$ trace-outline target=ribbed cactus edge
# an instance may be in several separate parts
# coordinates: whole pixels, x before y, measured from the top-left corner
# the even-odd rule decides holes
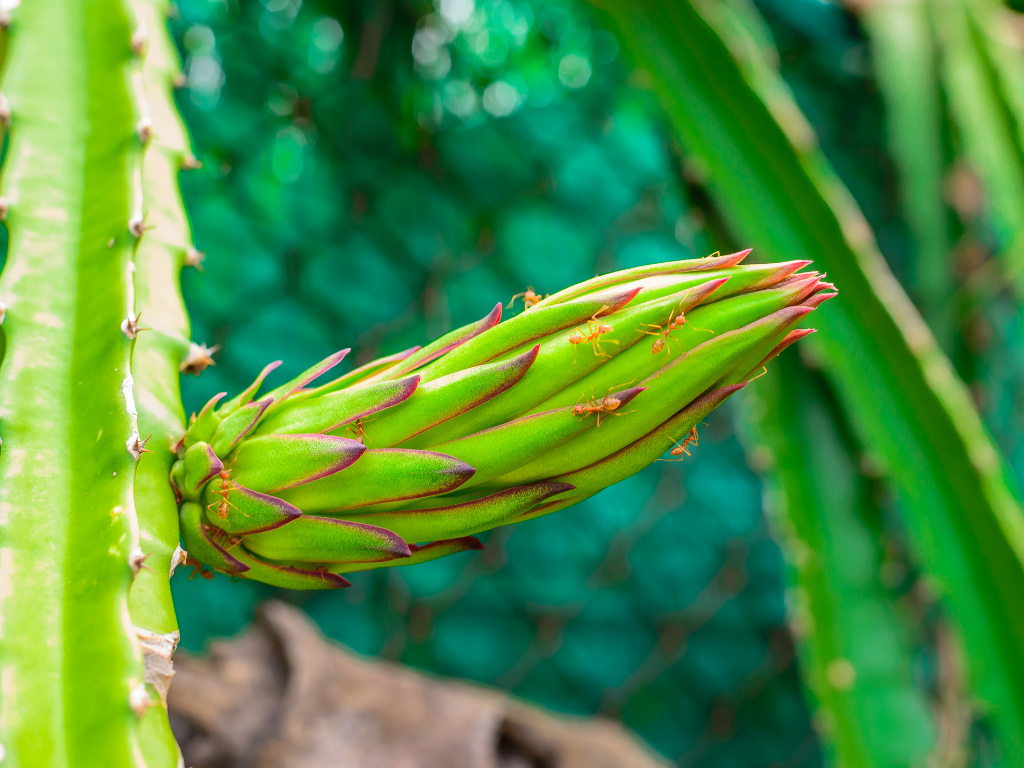
[[[128,599],[131,618],[145,657],[145,680],[150,686],[151,706],[141,721],[140,745],[147,768],[176,765],[181,760],[166,714],[166,693],[174,669],[171,661],[179,636],[168,580],[185,556],[179,545],[176,499],[167,480],[175,444],[184,433],[185,421],[179,386],[180,370],[190,355],[190,325],[180,290],[180,269],[199,265],[178,184],[178,173],[196,166],[187,133],[174,104],[173,91],[182,79],[179,59],[167,26],[168,3],[163,0],[129,0],[136,23],[131,42],[136,57],[132,73],[132,91],[136,109],[136,135],[143,148],[133,182],[136,186],[131,228],[137,237],[134,263],[135,317],[139,326],[132,360],[141,435],[145,436],[147,449],[137,465],[134,494],[146,567],[133,581]]]

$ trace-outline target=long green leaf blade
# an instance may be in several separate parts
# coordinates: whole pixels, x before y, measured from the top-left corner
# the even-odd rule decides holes
[[[708,189],[735,230],[776,259],[813,258],[843,290],[821,313],[812,347],[829,363],[829,373],[865,442],[886,468],[904,501],[903,507],[919,559],[946,591],[946,602],[962,633],[977,691],[991,704],[1010,764],[1024,764],[1024,522],[1003,461],[982,423],[965,388],[880,256],[867,224],[813,143],[813,136],[775,73],[754,57],[745,69],[733,59],[730,49],[692,3],[681,0],[617,0],[607,6],[633,54],[651,73],[656,89],[685,146],[706,170]]]
[[[857,472],[848,435],[840,426],[838,409],[823,391],[823,382],[801,366],[797,357],[790,355],[778,361],[745,400],[757,431],[749,452],[767,464],[772,514],[786,544],[800,597],[795,618],[804,678],[830,728],[828,740],[834,764],[848,766],[904,766],[925,763],[936,743],[936,729],[926,694],[915,681],[912,631],[918,623],[899,592],[881,582],[886,558],[880,511],[873,502],[873,487]]]

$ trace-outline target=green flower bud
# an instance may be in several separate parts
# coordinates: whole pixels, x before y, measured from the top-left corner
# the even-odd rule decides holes
[[[831,294],[818,273],[799,273],[809,262],[740,266],[747,253],[652,265],[601,276],[544,299],[527,291],[525,312],[501,323],[501,304],[480,321],[461,328],[428,345],[375,361],[319,386],[310,386],[343,360],[346,349],[256,400],[262,381],[279,363],[270,364],[244,393],[218,406],[220,394],[192,419],[170,477],[181,501],[180,528],[190,556],[216,570],[284,587],[310,589],[348,586],[343,572],[412,564],[483,546],[472,534],[548,514],[572,505],[637,472],[669,451],[678,456],[695,443],[697,423],[760,371],[767,361],[809,331],[793,328]]]

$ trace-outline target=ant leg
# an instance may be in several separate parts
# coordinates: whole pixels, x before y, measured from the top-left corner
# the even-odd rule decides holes
[[[678,462],[683,460],[681,454],[675,454],[673,453],[669,455],[677,456],[677,458],[666,459],[660,458],[656,460],[661,461],[669,463],[674,462]],[[679,443],[672,439],[672,442],[682,451],[686,451]]]
[[[757,379],[767,374],[767,370],[766,366],[762,366],[762,372],[760,373],[756,376],[748,380],[747,383],[748,383]]]

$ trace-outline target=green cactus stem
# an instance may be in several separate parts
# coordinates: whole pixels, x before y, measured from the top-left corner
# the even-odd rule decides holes
[[[200,367],[202,354],[189,357],[191,349],[189,320],[180,293],[180,269],[198,264],[177,182],[178,172],[195,166],[187,135],[174,104],[172,93],[181,76],[178,57],[166,25],[166,0],[131,0],[136,22],[131,41],[136,57],[132,81],[137,134],[145,150],[140,154],[133,224],[138,230],[134,261],[135,315],[148,330],[138,332],[132,357],[140,433],[147,438],[147,452],[141,456],[136,469],[134,496],[146,565],[133,582],[129,597],[130,615],[144,652],[145,674],[153,704],[141,722],[140,750],[148,768],[175,768],[181,758],[167,719],[166,694],[173,670],[171,658],[178,640],[178,632],[168,579],[185,555],[179,544],[176,500],[166,478],[174,458],[173,447],[186,429],[179,389],[180,372],[188,367],[195,371]]]
[[[649,266],[603,276],[558,293],[502,323],[500,304],[483,318],[426,346],[370,364],[318,387],[310,386],[344,360],[347,350],[334,354],[295,379],[255,399],[263,379],[278,363],[271,363],[247,391],[218,407],[219,394],[190,423],[170,475],[181,502],[181,531],[190,554],[216,571],[290,588],[317,589],[347,587],[346,572],[416,563],[483,546],[472,535],[567,508],[638,471],[687,439],[707,414],[761,371],[766,362],[807,332],[792,329],[834,292],[817,272],[799,273],[809,262],[743,266],[744,253]]]
[[[10,113],[11,135],[2,184],[10,242],[8,259],[0,281],[0,298],[7,309],[3,327],[6,346],[0,373],[0,410],[3,416],[0,467],[0,744],[4,767],[45,768],[51,766],[133,766],[139,764],[139,721],[152,699],[143,679],[142,653],[127,610],[132,575],[145,565],[132,491],[137,459],[144,446],[138,432],[133,380],[129,368],[132,340],[132,255],[135,239],[129,230],[135,195],[132,181],[140,148],[129,90],[132,26],[121,3],[110,0],[36,0],[13,10],[3,87]]]

